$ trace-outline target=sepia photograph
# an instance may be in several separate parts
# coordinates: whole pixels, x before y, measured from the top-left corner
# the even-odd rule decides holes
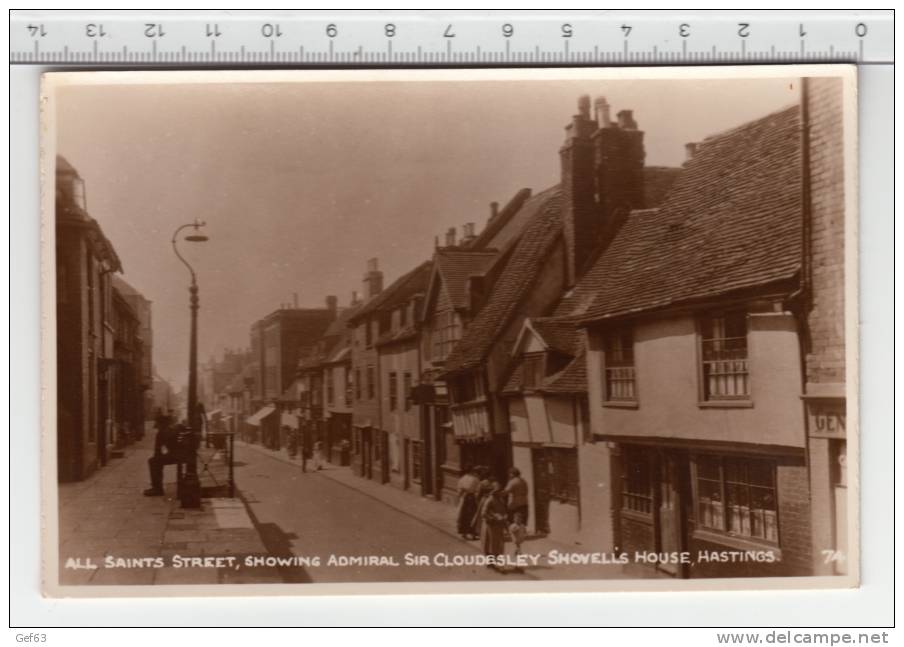
[[[857,70],[848,64],[747,67],[46,73],[42,78],[43,338],[43,590],[49,596],[267,595],[818,588],[858,586]]]

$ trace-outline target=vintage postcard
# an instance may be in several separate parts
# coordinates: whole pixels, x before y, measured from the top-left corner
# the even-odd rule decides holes
[[[49,73],[43,77],[44,456],[44,592],[51,596],[112,596],[734,589],[851,587],[859,584],[856,77],[854,66],[785,66],[710,68]]]

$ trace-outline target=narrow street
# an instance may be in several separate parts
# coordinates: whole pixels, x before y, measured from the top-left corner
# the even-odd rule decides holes
[[[417,519],[319,473],[313,472],[302,473],[299,467],[264,455],[252,449],[236,446],[236,479],[270,556],[320,556],[320,566],[281,567],[282,578],[288,582],[350,582],[504,580],[529,578],[526,574],[496,572],[483,566],[437,566],[432,564],[415,567],[405,567],[405,553],[430,556],[431,561],[438,552],[453,556],[480,555],[478,542],[465,543]],[[375,556],[392,557],[399,566],[327,566],[329,556]]]

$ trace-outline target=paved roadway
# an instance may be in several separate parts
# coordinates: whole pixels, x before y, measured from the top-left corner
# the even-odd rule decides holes
[[[355,582],[508,580],[525,579],[525,575],[513,572],[499,573],[482,565],[438,566],[433,563],[437,554],[447,555],[449,559],[470,559],[480,554],[477,542],[466,543],[419,520],[347,486],[315,472],[302,473],[298,467],[243,447],[236,446],[236,479],[270,556],[295,556],[320,559],[320,565],[280,567],[285,582]],[[391,557],[400,566],[382,565],[328,566],[330,555],[345,557],[376,556]],[[407,566],[405,560],[406,553],[426,556],[429,565]]]

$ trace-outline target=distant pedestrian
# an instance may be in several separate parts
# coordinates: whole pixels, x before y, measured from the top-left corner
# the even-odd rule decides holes
[[[477,497],[477,507],[472,524],[472,535],[476,537],[480,537],[483,524],[480,511],[485,500],[490,494],[492,490],[492,480],[489,475],[489,469],[484,466],[479,466],[475,468],[476,474],[480,480],[479,483]]]
[[[323,449],[323,442],[319,440],[314,443],[313,461],[314,459],[314,468],[318,471],[323,469],[324,458]]]
[[[457,484],[458,494],[457,529],[459,534],[466,539],[476,539],[477,535],[473,534],[473,521],[477,512],[478,504],[477,500],[480,484],[480,480],[472,467],[467,467]]]
[[[529,517],[529,504],[528,500],[529,492],[528,484],[521,476],[520,470],[514,467],[509,470],[509,480],[505,488],[506,501],[510,516],[510,521],[514,521],[514,516],[520,512],[523,516],[523,523],[526,524]]]
[[[489,495],[484,499],[479,512],[482,521],[481,530],[481,546],[485,556],[502,556],[505,552],[505,531],[508,516],[504,496],[498,481],[493,480],[490,484],[491,490]],[[497,564],[488,564],[488,567],[500,570]]]
[[[516,559],[521,555],[521,546],[526,537],[526,528],[524,516],[521,512],[514,513],[514,520],[508,525],[508,532],[513,544],[513,554]]]
[[[178,464],[179,460],[177,443],[180,433],[186,431],[185,427],[181,425],[172,426],[163,423],[158,429],[155,439],[154,453],[148,460],[148,464],[151,487],[144,491],[144,496],[160,496],[164,495],[163,484],[163,470],[166,465]]]

